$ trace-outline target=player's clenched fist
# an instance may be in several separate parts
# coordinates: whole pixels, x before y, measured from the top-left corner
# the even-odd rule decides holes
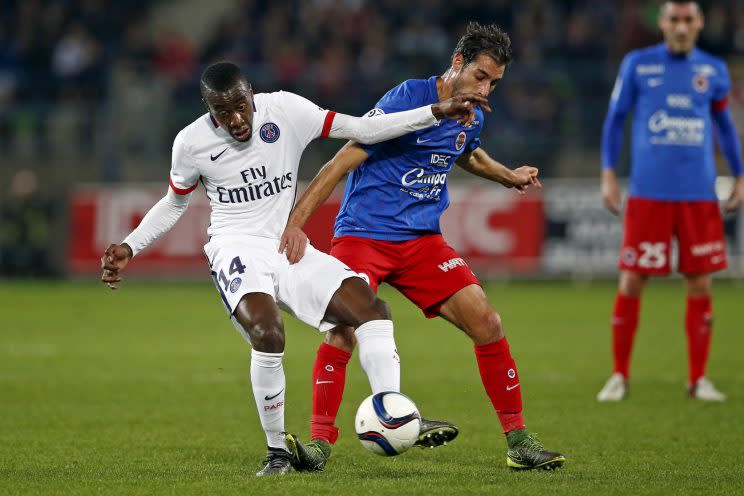
[[[475,107],[479,106],[485,111],[490,112],[491,110],[486,97],[473,93],[465,93],[467,94],[457,95],[452,97],[439,103],[432,105],[432,111],[435,117],[439,119],[445,118],[455,120],[459,123],[469,127],[475,117]]]
[[[541,188],[541,184],[538,178],[539,170],[538,168],[531,166],[521,166],[513,171],[513,176],[510,183],[504,186],[515,188],[520,194],[524,194],[526,189],[531,185],[533,185],[538,188]]]
[[[279,252],[282,253],[284,251],[290,264],[298,263],[304,255],[308,240],[307,236],[299,227],[291,225],[287,225],[280,239]]]
[[[131,248],[126,244],[111,244],[106,250],[101,258],[101,266],[103,270],[101,281],[105,283],[112,289],[117,289],[116,283],[121,281],[120,271],[126,266],[133,255]]]

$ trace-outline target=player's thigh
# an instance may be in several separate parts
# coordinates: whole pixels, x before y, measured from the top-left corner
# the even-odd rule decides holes
[[[384,281],[399,262],[399,255],[395,248],[399,244],[352,236],[341,236],[333,239],[330,254],[358,273],[369,284],[373,291],[377,291],[380,283]]]
[[[714,201],[701,201],[697,202],[678,202],[676,236],[678,240],[679,252],[679,271],[687,275],[700,274],[709,274],[726,268],[727,261],[725,237],[722,218],[718,204]]]
[[[452,295],[439,306],[439,315],[452,323],[472,338],[475,344],[481,345],[496,341],[504,337],[500,316],[493,308],[487,298],[481,286],[475,284],[471,284]]]
[[[335,258],[316,249],[312,245],[308,244],[305,254],[297,264],[288,264],[279,272],[278,289],[278,299],[281,305],[290,313],[304,322],[325,332],[339,322],[328,322],[324,320],[327,309],[334,295],[348,278],[356,278],[360,287],[368,287],[356,272]]]
[[[670,272],[670,257],[671,241],[674,227],[675,215],[673,202],[652,200],[639,198],[630,198],[625,209],[623,242],[620,250],[619,269],[625,270],[644,275],[664,275]]]
[[[275,273],[275,257],[271,246],[262,240],[257,241],[243,237],[216,237],[204,246],[204,250],[214,284],[228,313],[239,332],[250,341],[249,331],[250,321],[244,319],[240,323],[234,314],[244,296],[257,293],[267,295],[271,300],[276,300]]]
[[[405,265],[391,274],[387,282],[402,293],[422,310],[428,318],[439,316],[439,307],[443,302],[462,289],[472,285],[480,285],[479,281],[465,261],[456,251],[445,242],[441,235],[428,235],[407,243],[399,256],[405,261]]]

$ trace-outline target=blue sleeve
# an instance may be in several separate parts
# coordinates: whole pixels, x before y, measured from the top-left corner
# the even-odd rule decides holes
[[[721,110],[713,112],[713,118],[717,128],[719,142],[734,177],[738,177],[744,173],[744,168],[742,162],[741,144],[728,107]]]
[[[624,58],[619,71],[612,94],[607,115],[603,125],[601,147],[601,160],[603,169],[610,169],[616,167],[623,142],[623,130],[625,118],[636,102],[636,90],[634,78],[635,61],[632,52]]]
[[[481,141],[479,137],[476,137],[473,139],[468,143],[463,151],[464,154],[471,153],[475,150],[481,146]]]
[[[416,102],[414,93],[409,86],[408,82],[403,82],[386,93],[375,105],[376,106],[365,115],[370,118],[380,115],[399,112],[419,107]],[[379,147],[384,145],[385,141],[375,144],[361,146],[368,154],[371,158]]]
[[[719,67],[720,74],[715,80],[715,85],[713,89],[712,99],[714,103],[724,100],[727,96],[731,88],[731,84],[729,74],[725,63],[721,63]]]

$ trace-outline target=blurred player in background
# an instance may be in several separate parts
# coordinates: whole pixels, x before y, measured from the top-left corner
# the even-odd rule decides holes
[[[206,68],[201,79],[201,92],[208,111],[182,130],[174,140],[169,192],[149,211],[137,228],[120,244],[111,244],[102,256],[103,280],[114,290],[128,261],[172,227],[187,208],[192,192],[201,181],[210,200],[211,221],[204,251],[217,289],[237,329],[251,342],[251,381],[259,417],[267,438],[268,454],[265,467],[256,475],[284,474],[292,469],[284,431],[285,377],[282,362],[285,339],[279,304],[308,325],[324,330],[340,324],[355,327],[362,362],[379,363],[378,355],[397,356],[389,312],[385,303],[378,299],[359,275],[334,258],[309,246],[304,261],[290,266],[287,258],[276,250],[295,198],[299,161],[305,147],[315,138],[326,137],[362,140],[370,144],[431,126],[440,119],[454,118],[468,124],[475,117],[474,105],[488,105],[484,96],[461,94],[448,100],[419,106],[407,113],[387,116],[384,122],[347,116],[323,109],[296,94],[285,92],[255,94],[237,66],[223,61]],[[399,388],[399,376],[375,367],[366,371],[377,392]]]
[[[612,96],[602,135],[602,198],[606,207],[617,216],[621,209],[620,193],[615,172],[623,140],[623,127],[626,115],[633,110],[631,172],[629,197],[625,211],[625,232],[619,259],[620,279],[612,319],[614,371],[596,398],[600,401],[620,401],[628,395],[629,362],[638,320],[641,293],[649,276],[669,274],[670,270],[670,249],[673,236],[678,241],[679,269],[685,278],[687,296],[685,320],[689,363],[687,390],[690,397],[708,401],[723,401],[725,397],[705,375],[711,337],[713,316],[711,300],[712,273],[727,267],[723,226],[715,189],[714,130],[735,179],[734,188],[725,206],[727,212],[734,212],[744,200],[744,181],[740,143],[728,109],[729,76],[725,62],[696,48],[695,44],[703,25],[703,17],[699,4],[693,1],[667,1],[660,7],[659,24],[664,37],[663,43],[629,53],[623,60]]]
[[[301,229],[314,210],[327,198],[344,175],[350,173],[340,211],[337,218],[331,254],[368,279],[374,290],[384,281],[402,292],[430,318],[441,316],[466,333],[474,341],[474,349],[483,384],[496,412],[508,442],[507,465],[516,469],[554,468],[564,464],[565,456],[547,450],[525,428],[519,379],[500,318],[489,302],[478,280],[466,263],[444,240],[440,232],[439,218],[448,205],[447,176],[454,163],[471,173],[516,189],[521,193],[530,185],[539,185],[537,168],[526,166],[511,170],[491,158],[480,146],[479,134],[483,127],[483,112],[477,108],[476,118],[470,126],[443,120],[428,128],[382,144],[368,146],[349,142],[324,166],[293,210],[282,238],[281,249],[286,246],[289,262],[296,263],[302,259],[307,239]],[[473,92],[486,97],[495,89],[511,59],[511,43],[508,35],[496,26],[471,23],[455,48],[450,67],[444,75],[421,80],[408,80],[388,92],[368,115],[370,120],[445,100],[455,95]],[[303,445],[293,435],[288,436],[289,445],[299,464],[311,470],[322,470],[338,434],[335,421],[343,393],[346,367],[356,342],[348,330],[338,327],[326,334],[326,340],[319,348],[313,374],[313,405],[310,443]],[[429,442],[433,447],[454,433],[443,431],[433,435]]]

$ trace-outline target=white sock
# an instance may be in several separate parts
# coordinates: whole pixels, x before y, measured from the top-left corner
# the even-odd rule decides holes
[[[252,387],[262,427],[265,432],[268,446],[287,450],[284,434],[284,409],[286,381],[282,363],[283,353],[265,353],[252,349],[250,371]]]
[[[389,320],[376,320],[367,322],[356,329],[355,333],[358,342],[359,356],[362,366],[369,380],[373,394],[385,391],[400,392],[400,361],[394,339],[393,323]]]

